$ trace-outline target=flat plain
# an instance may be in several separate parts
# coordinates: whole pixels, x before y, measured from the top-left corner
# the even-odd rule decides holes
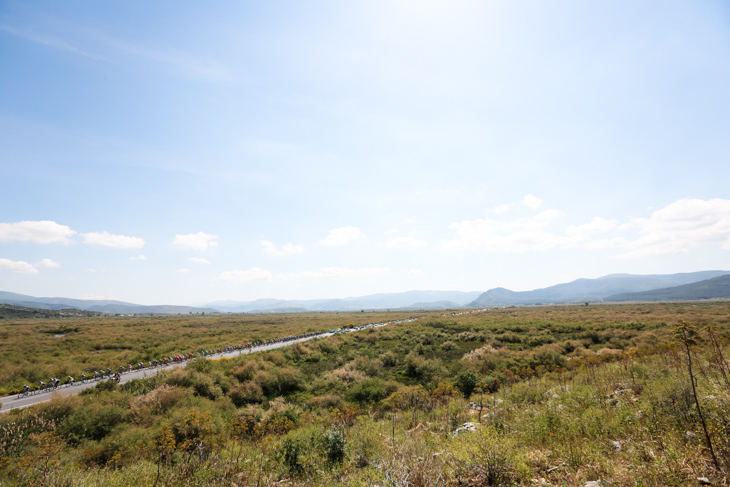
[[[609,481],[616,485],[696,485],[699,477],[721,483],[730,465],[730,384],[727,364],[730,302],[523,307],[475,310],[239,315],[193,315],[1,320],[0,383],[4,394],[14,393],[25,383],[66,376],[172,355],[309,332],[411,318],[418,320],[317,339],[283,349],[216,361],[195,359],[187,368],[120,385],[106,382],[89,391],[0,417],[0,484],[94,485],[334,485],[582,485],[590,481]],[[684,321],[697,336],[688,342],[675,338]],[[689,378],[691,364],[695,391]]]

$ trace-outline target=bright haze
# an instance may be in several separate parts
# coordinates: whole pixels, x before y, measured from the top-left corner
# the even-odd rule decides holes
[[[223,300],[335,298],[420,289],[482,291],[499,286],[519,291],[614,273],[654,274],[730,268],[730,4],[723,1],[422,1],[155,1],[3,1],[0,11],[0,290],[38,296],[117,299],[144,304],[179,304]]]

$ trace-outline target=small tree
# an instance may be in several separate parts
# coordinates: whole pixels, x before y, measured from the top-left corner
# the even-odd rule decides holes
[[[479,382],[480,382],[480,377],[472,371],[462,371],[457,377],[455,381],[456,387],[461,391],[465,398],[469,398]]]
[[[63,439],[53,431],[29,435],[27,442],[32,448],[30,453],[20,459],[19,466],[24,474],[36,474],[40,476],[40,486],[45,486],[52,471],[60,467],[60,462],[56,457],[63,451],[66,445]],[[37,485],[32,480],[30,485]]]
[[[704,330],[709,336],[712,347],[713,359],[722,375],[727,388],[730,390],[730,368],[722,353],[722,348],[717,338],[717,330],[715,326],[711,325],[707,325]]]
[[[712,457],[715,467],[720,470],[719,464],[714,451],[711,440],[699,402],[697,395],[695,384],[695,378],[693,374],[691,348],[696,345],[700,337],[696,327],[680,319],[675,325],[674,339],[683,346],[687,356],[688,369],[692,391],[700,421],[703,428],[706,443]]]
[[[158,451],[157,473],[154,485],[155,487],[158,483],[161,471],[161,467],[163,460],[168,464],[173,453],[174,453],[176,446],[175,436],[170,425],[165,423],[162,428],[158,433],[157,437],[154,443],[154,446]]]

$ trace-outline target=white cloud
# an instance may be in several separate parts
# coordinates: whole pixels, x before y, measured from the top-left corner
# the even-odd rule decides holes
[[[254,267],[244,271],[240,270],[228,271],[222,273],[216,280],[238,283],[244,283],[258,281],[268,281],[272,280],[272,274],[270,271],[261,269],[257,267]]]
[[[31,241],[38,244],[61,243],[67,244],[71,242],[70,238],[77,233],[67,226],[51,221],[24,221],[15,223],[0,223],[0,241],[4,242],[23,241]]]
[[[206,260],[208,259],[197,257],[191,257],[187,259],[189,261],[198,264],[206,264],[204,265],[210,264],[210,261]]]
[[[218,236],[207,234],[203,232],[198,232],[198,233],[182,235],[175,235],[173,245],[179,248],[205,251],[210,247],[214,247],[218,245],[217,241]]]
[[[730,250],[730,200],[724,199],[703,200],[699,199],[682,199],[652,213],[651,217],[634,219],[622,229],[632,228],[638,230],[640,237],[633,241],[623,238],[608,239],[598,242],[593,246],[625,248],[629,250],[617,257],[636,258],[684,253],[694,248],[705,245],[717,245],[726,250]]]
[[[144,240],[140,238],[121,235],[113,235],[105,231],[103,232],[91,232],[82,235],[84,239],[84,243],[89,244],[100,245],[120,249],[142,248],[145,244]]]
[[[565,231],[566,235],[582,237],[586,237],[607,232],[616,227],[616,220],[608,220],[598,217],[586,224],[580,225],[570,225]]]
[[[630,245],[629,241],[624,238],[620,237],[612,237],[595,241],[591,241],[586,243],[586,248],[591,249],[621,248],[626,247]]]
[[[508,211],[512,206],[513,205],[507,204],[503,204],[496,207],[495,207],[493,211],[497,214],[502,214]]]
[[[183,274],[187,274],[189,271],[189,269],[183,268],[182,269],[178,269],[177,272]]]
[[[398,237],[393,239],[386,243],[386,247],[390,248],[401,249],[410,249],[423,247],[428,244],[424,241],[418,240],[412,237]]]
[[[532,217],[519,219],[513,222],[498,221],[489,218],[463,221],[451,224],[449,228],[456,231],[457,237],[447,242],[442,248],[447,251],[467,251],[480,249],[499,252],[521,252],[531,250],[544,250],[573,247],[576,243],[577,238],[555,235],[545,229],[552,221],[561,217],[562,213],[556,210],[546,210]]]
[[[352,241],[361,237],[362,235],[358,227],[351,226],[347,226],[331,230],[330,230],[327,236],[319,242],[321,245],[330,246],[340,246],[348,244]]]
[[[62,267],[61,264],[60,264],[56,262],[51,259],[46,258],[41,260],[33,265],[37,268],[58,268]]]
[[[5,270],[16,273],[25,274],[36,274],[40,272],[33,265],[28,263],[24,261],[14,261],[7,259],[2,258],[0,261],[0,271]]]
[[[105,270],[107,269],[100,269],[90,268],[85,271],[92,273],[103,272],[107,271]]]
[[[419,277],[425,276],[425,272],[423,270],[417,269],[411,269],[408,273],[409,275]]]
[[[263,246],[266,253],[273,256],[281,256],[297,254],[301,253],[305,250],[303,246],[290,243],[284,244],[279,250],[275,244],[267,240],[263,240],[259,243]]]
[[[297,273],[287,274],[282,274],[277,276],[278,280],[297,279],[311,280],[326,279],[353,278],[378,276],[388,274],[391,270],[388,268],[370,268],[350,269],[338,267],[330,267],[315,271],[305,271]]]
[[[523,197],[523,204],[527,207],[534,210],[538,209],[542,205],[544,201],[533,195],[529,194]]]
[[[130,260],[136,260],[145,261],[149,259],[145,256],[141,254],[138,256],[134,256],[130,257]]]

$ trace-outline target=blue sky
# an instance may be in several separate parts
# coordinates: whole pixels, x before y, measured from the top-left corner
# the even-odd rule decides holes
[[[668,273],[730,268],[730,4],[723,1],[530,2],[526,1],[198,2],[0,1],[0,290],[40,296],[117,299],[145,304],[190,304],[220,299],[333,298],[419,289],[479,291],[501,286],[520,291],[613,273]]]

